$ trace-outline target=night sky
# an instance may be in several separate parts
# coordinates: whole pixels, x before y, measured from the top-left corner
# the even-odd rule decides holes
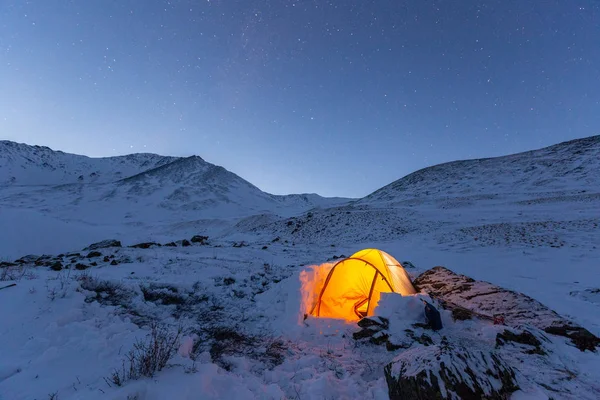
[[[0,0],[0,138],[93,156],[106,156],[143,152],[182,156],[195,154],[231,170],[266,191],[277,194],[311,192],[329,196],[362,196],[419,168],[451,160],[503,155],[600,133],[600,2],[593,0],[529,1],[522,0],[458,1],[397,0],[313,1],[212,0],[208,1],[94,0]]]

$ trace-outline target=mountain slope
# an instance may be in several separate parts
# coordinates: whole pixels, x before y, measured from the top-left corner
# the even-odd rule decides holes
[[[508,194],[513,193],[571,192],[600,187],[600,135],[586,138],[573,140],[537,150],[506,156],[491,158],[450,162],[422,169],[406,176],[378,190],[362,199],[360,203],[375,201],[398,201],[429,196],[436,197],[447,197]]]

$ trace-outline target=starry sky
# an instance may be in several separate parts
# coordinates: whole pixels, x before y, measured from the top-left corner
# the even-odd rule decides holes
[[[198,155],[245,178],[263,190],[277,194],[315,192],[322,195],[360,197],[422,167],[453,160],[504,155],[600,133],[600,3],[596,0],[527,1],[519,0],[381,0],[327,1],[247,0],[158,1],[152,0],[0,0],[0,138],[92,156],[106,156],[145,152],[179,156]]]

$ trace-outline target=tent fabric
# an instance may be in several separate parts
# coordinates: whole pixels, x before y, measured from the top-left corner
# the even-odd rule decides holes
[[[321,289],[315,305],[310,314],[319,317],[340,318],[351,321],[358,320],[365,316],[372,315],[382,293],[391,292],[407,295],[417,294],[407,273],[397,260],[385,252],[377,249],[364,249],[347,258],[340,261],[332,267]]]

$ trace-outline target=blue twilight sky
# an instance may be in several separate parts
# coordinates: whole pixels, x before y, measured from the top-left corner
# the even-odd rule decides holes
[[[0,138],[93,156],[105,156],[144,152],[183,156],[195,154],[232,171],[270,193],[313,192],[330,196],[362,196],[419,168],[451,160],[502,155],[549,145],[566,140],[600,133],[600,2],[593,0],[532,1],[516,0],[405,0],[350,1],[224,0],[183,1],[123,0],[0,0]]]

